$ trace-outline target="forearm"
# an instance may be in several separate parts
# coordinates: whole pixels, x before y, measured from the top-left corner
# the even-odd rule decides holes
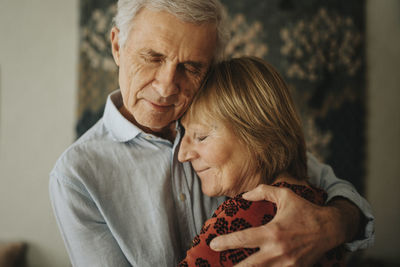
[[[335,197],[327,203],[327,207],[330,207],[329,212],[331,212],[330,218],[332,218],[332,222],[330,231],[333,233],[336,238],[336,245],[344,243],[351,242],[361,235],[360,233],[364,230],[365,224],[362,213],[359,208],[350,201],[344,198],[340,197]]]
[[[332,208],[325,211],[330,216],[332,216],[332,224],[338,220],[337,226],[334,225],[330,226],[343,230],[342,234],[337,233],[342,243],[351,240],[351,243],[346,243],[346,248],[351,251],[354,251],[358,249],[364,249],[371,246],[374,242],[374,218],[370,205],[363,197],[359,195],[355,188],[347,181],[337,178],[330,166],[320,163],[312,155],[308,153],[308,167],[311,180],[310,181],[316,186],[326,190],[328,194],[327,207]],[[339,212],[342,208],[344,212]],[[340,200],[336,204],[336,200]]]

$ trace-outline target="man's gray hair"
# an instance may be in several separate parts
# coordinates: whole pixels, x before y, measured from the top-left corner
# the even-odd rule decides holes
[[[217,0],[119,0],[118,3],[117,13],[114,19],[115,26],[119,29],[119,45],[123,47],[132,28],[132,21],[139,11],[145,7],[155,11],[165,11],[175,16],[179,19],[186,22],[197,24],[208,23],[208,22],[215,23],[217,30],[217,45],[214,60],[219,61],[223,59],[226,45],[229,37],[229,33],[226,13],[222,4]]]

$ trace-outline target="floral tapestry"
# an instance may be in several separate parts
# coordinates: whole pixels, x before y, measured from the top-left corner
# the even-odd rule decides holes
[[[332,166],[338,177],[350,180],[362,193],[364,188],[365,162],[365,39],[365,2],[361,0],[348,1],[344,0],[305,0],[301,1],[289,0],[249,0],[243,1],[221,0],[230,15],[231,38],[226,51],[229,56],[252,55],[264,58],[275,66],[285,78],[288,83],[301,116],[308,148],[316,157]],[[116,1],[106,0],[81,0],[80,35],[79,89],[76,132],[79,137],[101,117],[107,95],[118,88],[117,68],[112,58],[109,39],[109,32],[116,9]]]

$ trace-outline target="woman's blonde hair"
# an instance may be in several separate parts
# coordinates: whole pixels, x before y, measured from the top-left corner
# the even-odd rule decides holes
[[[208,115],[207,118],[214,119],[221,122],[232,130],[239,140],[248,146],[249,152],[254,156],[250,163],[257,167],[267,184],[272,183],[276,177],[285,173],[291,175],[294,179],[302,180],[307,178],[306,149],[300,120],[286,84],[275,68],[261,59],[253,57],[243,57],[229,60],[219,63],[212,68],[202,87],[195,96],[192,104],[186,115],[189,120],[200,119],[199,116]]]

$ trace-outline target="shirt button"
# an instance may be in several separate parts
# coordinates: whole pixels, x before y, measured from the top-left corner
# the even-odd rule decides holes
[[[181,201],[185,201],[186,199],[186,197],[184,193],[181,193],[179,197]]]
[[[146,138],[147,140],[151,140],[152,138],[152,136],[147,135]]]

